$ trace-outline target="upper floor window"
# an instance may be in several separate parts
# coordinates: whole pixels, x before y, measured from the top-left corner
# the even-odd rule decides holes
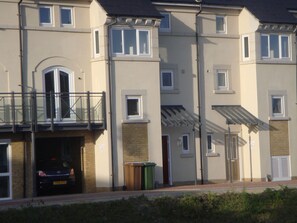
[[[272,101],[272,113],[273,117],[283,117],[285,116],[284,101],[284,96],[281,95],[281,96],[272,95],[271,99]]]
[[[245,59],[249,59],[250,55],[249,42],[249,38],[248,36],[244,36],[242,37],[242,41],[243,57]]]
[[[112,32],[112,50],[113,54],[118,55],[130,55],[134,56],[141,55],[145,56],[150,55],[150,32],[149,30],[137,29],[113,29]]]
[[[169,70],[162,70],[161,73],[161,90],[173,90],[174,88],[173,71]]]
[[[170,21],[171,16],[170,13],[161,12],[161,14],[163,17],[161,20],[160,27],[160,31],[165,32],[169,32],[171,29],[171,19]]]
[[[216,16],[216,32],[219,33],[226,33],[226,17],[224,16]]]
[[[229,82],[228,71],[226,70],[217,70],[216,73],[216,86],[217,90],[229,90]]]
[[[62,7],[60,8],[61,22],[61,26],[73,26],[73,9],[70,7]]]
[[[134,96],[129,95],[127,96],[126,97],[126,107],[127,117],[125,117],[129,120],[136,120],[141,119],[143,118],[142,109],[142,101],[141,96],[138,95]]]
[[[261,37],[261,56],[262,58],[279,59],[289,58],[289,37],[288,35],[268,34],[262,34]]]
[[[207,136],[207,152],[210,153],[214,153],[215,151],[214,146],[212,142],[212,134],[208,133]]]
[[[43,25],[50,25],[50,27],[53,23],[52,18],[52,7],[50,6],[39,6],[39,14],[40,24]]]
[[[94,41],[93,41],[94,43],[94,52],[95,58],[97,55],[98,57],[100,53],[99,44],[99,30],[95,29],[97,30],[94,30],[94,35],[93,33],[94,37],[93,35]]]

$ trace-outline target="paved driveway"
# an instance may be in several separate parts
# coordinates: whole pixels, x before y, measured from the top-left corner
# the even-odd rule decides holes
[[[43,197],[29,198],[5,201],[0,201],[0,211],[5,210],[11,208],[20,208],[36,206],[57,205],[64,205],[78,203],[100,202],[123,199],[127,199],[130,197],[132,197],[144,195],[151,199],[158,197],[165,196],[180,196],[185,194],[202,193],[206,193],[211,192],[215,193],[236,192],[241,192],[243,191],[251,193],[258,193],[264,191],[266,188],[279,189],[282,187],[286,186],[290,188],[297,188],[297,180],[293,180],[291,181],[269,182],[242,182],[232,183],[214,184],[194,185],[180,186],[166,187],[153,190],[129,191],[102,192],[98,193],[64,195]]]

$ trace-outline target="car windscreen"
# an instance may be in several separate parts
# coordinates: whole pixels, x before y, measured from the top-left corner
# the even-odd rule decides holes
[[[69,163],[65,161],[57,160],[49,160],[51,161],[41,162],[38,169],[43,170],[49,171],[60,170],[65,170],[70,168]]]

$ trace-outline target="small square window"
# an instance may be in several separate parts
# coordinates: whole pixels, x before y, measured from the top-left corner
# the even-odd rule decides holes
[[[97,55],[98,57],[100,53],[99,42],[99,30],[94,30],[94,37],[93,35],[94,41],[94,50],[95,58]]]
[[[184,153],[188,153],[189,151],[189,134],[184,134],[182,137],[182,150]]]
[[[171,27],[170,16],[171,18],[170,13],[166,13],[162,12],[161,15],[164,17],[161,20],[160,27],[160,31],[165,32],[166,32],[170,31]]]
[[[64,26],[72,26],[73,24],[73,17],[72,8],[66,7],[61,7],[60,11],[61,17],[61,25]]]
[[[282,96],[272,96],[272,115],[275,117],[284,117],[285,112],[284,111],[284,97]]]
[[[216,85],[218,91],[219,90],[229,90],[229,84],[228,75],[228,71],[226,70],[217,70],[216,76],[217,86]]]
[[[173,81],[173,72],[171,71],[161,71],[161,90],[173,90],[174,86]]]
[[[142,109],[141,96],[126,96],[126,105],[127,115],[127,119],[142,119]]]
[[[40,6],[39,9],[39,14],[40,24],[43,25],[52,25],[52,7],[50,6]]]
[[[219,33],[226,33],[226,20],[225,16],[216,16],[216,32]]]

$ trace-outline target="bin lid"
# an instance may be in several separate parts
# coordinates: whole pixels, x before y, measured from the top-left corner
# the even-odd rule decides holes
[[[156,166],[156,163],[152,162],[144,162],[144,164],[143,162],[144,166]]]
[[[142,166],[145,164],[142,162],[126,162],[125,165],[134,166]]]

